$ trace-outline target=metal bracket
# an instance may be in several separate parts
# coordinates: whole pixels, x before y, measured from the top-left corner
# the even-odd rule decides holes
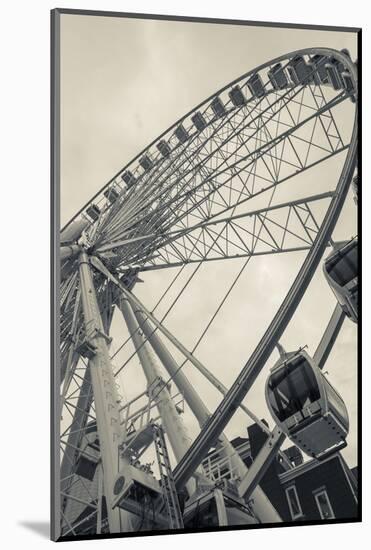
[[[108,337],[105,333],[93,324],[93,326],[90,325],[87,332],[82,327],[82,329],[77,339],[77,342],[75,348],[75,352],[84,357],[88,359],[92,359],[96,355],[97,351],[97,347],[94,342],[94,339],[98,336],[103,337],[108,345],[112,342],[112,338]]]
[[[75,352],[84,357],[88,359],[92,359],[96,354],[97,352],[97,348],[94,343],[87,339],[86,339],[82,341],[75,347]]]

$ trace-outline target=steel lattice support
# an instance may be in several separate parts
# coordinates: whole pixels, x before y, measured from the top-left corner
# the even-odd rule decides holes
[[[87,419],[92,400],[90,370],[88,367],[85,372],[77,402],[74,416],[70,428],[66,447],[61,464],[60,472],[61,474],[61,491],[66,493],[72,480],[74,471],[75,459],[77,453],[76,449],[77,449],[81,440],[83,432]]]
[[[81,285],[81,296],[84,316],[85,334],[87,343],[95,348],[95,353],[89,363],[91,379],[93,390],[101,457],[103,469],[104,483],[104,488],[107,504],[109,527],[111,533],[128,531],[132,529],[131,515],[118,509],[112,509],[111,503],[113,496],[114,481],[120,466],[119,452],[118,447],[122,440],[118,403],[118,397],[114,378],[110,361],[107,341],[96,296],[89,258],[86,252],[82,251],[79,257],[79,270]]]
[[[135,307],[136,311],[144,311],[147,317],[154,321],[157,327],[188,357],[194,362],[195,358],[160,324],[156,320],[132,294],[105,268],[98,258],[92,257],[91,261],[95,268],[105,274],[107,278],[116,284],[121,290],[123,294],[120,306],[133,339],[139,358],[142,353],[142,366],[146,365],[145,371],[148,381],[154,379],[155,374],[153,370],[153,361],[148,362],[148,352],[142,352],[145,346],[145,342],[141,334],[139,334],[139,324],[135,318],[133,313],[131,307]],[[272,523],[282,521],[277,512],[261,489],[258,486],[255,491],[255,512],[258,518],[265,522]],[[246,467],[240,458],[232,451],[231,446],[227,438],[219,433],[214,441],[220,439],[226,453],[229,458],[233,459],[234,465],[242,478],[246,473]],[[205,408],[201,413],[201,409],[198,403],[197,412],[204,420],[205,416]],[[184,456],[181,452],[178,456]],[[178,437],[175,432],[173,436]],[[170,433],[174,433],[173,432],[172,428]],[[162,357],[166,356],[163,353]]]

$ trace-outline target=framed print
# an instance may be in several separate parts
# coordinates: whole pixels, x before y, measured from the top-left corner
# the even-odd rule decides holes
[[[52,11],[52,216],[53,220],[52,439],[52,524],[54,540],[134,536],[360,521],[359,362],[357,358],[358,291],[358,189],[361,178],[361,160],[358,153],[358,115],[361,56],[360,29],[57,9]]]

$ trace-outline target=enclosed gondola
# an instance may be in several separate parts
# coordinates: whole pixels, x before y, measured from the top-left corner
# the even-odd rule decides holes
[[[201,131],[206,128],[207,124],[205,119],[201,112],[197,111],[191,118],[192,121],[198,131]]]
[[[170,155],[171,151],[170,147],[166,140],[162,139],[157,145],[157,147],[159,151],[164,158],[168,157]]]
[[[227,112],[225,106],[220,98],[218,96],[213,99],[213,100],[210,105],[213,112],[216,118],[219,118],[225,116]]]
[[[95,204],[92,204],[87,208],[86,213],[94,222],[98,220],[101,212],[100,208]]]
[[[310,356],[303,350],[298,351],[282,354],[280,359],[272,369],[266,384],[266,398],[269,409],[276,423],[291,440],[305,453],[320,460],[346,446],[346,438],[349,428],[349,420],[345,403]]]
[[[245,105],[246,103],[246,99],[240,87],[241,86],[235,85],[228,94],[232,102],[235,107],[239,107]]]
[[[347,316],[353,321],[357,323],[358,319],[358,238],[354,238],[348,242],[344,243],[335,244],[333,252],[327,257],[324,263],[323,268],[325,276],[339,303]]]

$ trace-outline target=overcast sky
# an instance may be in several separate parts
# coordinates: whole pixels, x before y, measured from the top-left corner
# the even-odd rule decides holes
[[[62,100],[61,157],[61,213],[62,225],[123,166],[157,136],[195,105],[232,80],[263,62],[296,49],[314,47],[348,48],[354,60],[357,56],[355,34],[335,32],[140,20],[119,18],[61,15],[61,96]],[[285,295],[304,257],[300,252],[252,260],[195,355],[229,387],[260,339]],[[240,259],[223,262],[213,262],[202,267],[165,323],[188,348],[192,347],[242,265]],[[309,353],[314,352],[335,306],[335,300],[319,268],[309,289],[281,341],[288,351],[307,344]],[[347,448],[342,452],[351,467],[356,464],[357,403],[356,398],[356,325],[346,320],[325,369],[329,372],[329,379],[342,395],[347,404],[351,425]],[[150,309],[176,272],[169,270],[143,275],[144,282],[134,290]],[[273,425],[265,403],[264,386],[270,368],[278,356],[274,353],[244,401],[260,418],[265,417]],[[353,201],[349,195],[334,237],[343,240],[356,234],[356,213]],[[190,365],[183,368],[212,412],[221,397]],[[138,361],[132,361],[120,379],[125,397],[131,397],[143,390],[144,378],[139,375]],[[307,176],[307,183],[320,186],[330,178],[335,179],[341,167],[338,162]],[[246,434],[247,419],[238,412],[225,430],[230,437]],[[112,327],[113,350],[125,339],[125,327],[119,315],[115,315]],[[188,267],[167,299],[155,313],[160,318],[193,269]],[[197,424],[188,412],[183,416],[191,434],[196,436]],[[118,366],[127,355],[125,351],[114,359]]]

